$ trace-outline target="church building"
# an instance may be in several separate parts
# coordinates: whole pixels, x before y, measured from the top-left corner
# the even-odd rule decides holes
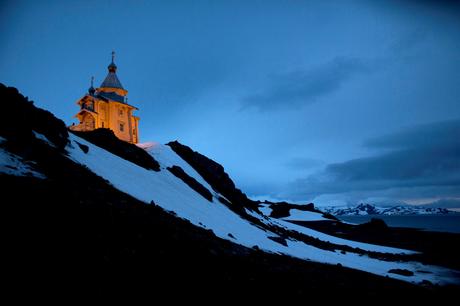
[[[93,77],[91,80],[91,87],[88,89],[88,93],[77,101],[80,108],[79,112],[75,116],[80,122],[79,124],[70,126],[70,129],[76,131],[91,131],[98,128],[110,128],[119,139],[132,143],[139,143],[139,138],[138,125],[139,117],[132,115],[137,108],[127,103],[127,95],[128,91],[124,89],[116,74],[117,68],[114,62],[114,52],[112,52],[112,61],[108,67],[108,74],[98,89],[93,87]]]

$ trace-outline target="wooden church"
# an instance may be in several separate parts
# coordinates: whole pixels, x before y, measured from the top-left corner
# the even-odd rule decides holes
[[[79,124],[70,126],[70,129],[76,131],[91,131],[98,128],[108,128],[112,130],[119,139],[132,143],[139,143],[139,134],[138,127],[139,117],[132,115],[137,108],[127,103],[127,95],[128,91],[124,89],[116,74],[117,68],[114,62],[114,52],[112,52],[112,61],[108,67],[108,74],[98,89],[93,87],[93,77],[91,80],[91,86],[88,90],[88,93],[77,101],[80,108],[79,112],[75,116],[80,122]]]

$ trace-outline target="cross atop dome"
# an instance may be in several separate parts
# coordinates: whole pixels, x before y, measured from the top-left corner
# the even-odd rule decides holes
[[[89,90],[88,88],[88,92],[92,95],[94,95],[95,91],[95,88],[93,87],[94,85],[93,86],[94,82],[94,76],[92,76],[91,79],[91,84]]]
[[[108,67],[109,72],[115,73],[117,69],[117,67],[114,62],[115,52],[116,51],[112,51],[112,60]]]

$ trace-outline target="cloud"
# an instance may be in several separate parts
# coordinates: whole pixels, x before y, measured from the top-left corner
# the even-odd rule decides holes
[[[460,195],[460,120],[453,120],[417,126],[394,134],[372,139],[366,142],[366,146],[381,150],[379,155],[371,157],[359,158],[340,163],[330,164],[322,171],[306,178],[297,180],[292,186],[292,191],[296,196],[313,197],[323,194],[355,193],[362,197],[377,196],[389,196],[393,198],[412,197],[455,197]]]
[[[437,148],[454,145],[454,147],[458,145],[458,140],[455,136],[460,134],[460,120],[449,120],[445,121],[420,125],[408,128],[400,132],[371,139],[365,142],[365,146],[372,148],[395,149],[424,148],[436,147]]]
[[[243,100],[243,109],[254,107],[262,111],[267,111],[285,108],[291,109],[315,102],[319,98],[336,91],[342,87],[344,83],[359,75],[369,73],[375,70],[379,65],[378,61],[367,61],[359,58],[341,57],[337,57],[330,61],[320,66],[305,70],[298,70],[285,74],[277,75],[272,77],[267,88],[261,92],[247,96]]]
[[[431,207],[450,208],[460,208],[460,198],[449,198],[447,199],[443,199],[434,201],[428,204],[424,204],[421,206],[427,207]]]

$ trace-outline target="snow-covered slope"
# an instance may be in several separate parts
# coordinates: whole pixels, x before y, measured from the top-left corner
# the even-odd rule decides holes
[[[331,236],[284,221],[271,218],[265,215],[250,211],[248,213],[270,228],[281,228],[287,233],[293,233],[292,236],[282,238],[276,233],[256,225],[252,222],[237,214],[216,199],[221,196],[189,165],[182,159],[168,146],[157,144],[151,144],[143,147],[160,163],[162,169],[158,172],[145,169],[106,151],[74,135],[69,135],[70,143],[67,147],[69,157],[76,162],[86,166],[95,173],[107,180],[116,188],[146,203],[154,203],[167,211],[174,212],[178,217],[189,220],[193,224],[213,231],[219,237],[249,247],[257,247],[268,252],[290,255],[298,258],[331,264],[339,264],[344,266],[411,282],[419,282],[426,280],[435,283],[448,283],[452,281],[450,270],[440,267],[423,265],[417,262],[380,260],[354,250],[346,252],[340,251],[340,245],[358,248],[365,252],[401,254],[411,254],[411,251],[351,241]],[[188,176],[193,178],[214,194],[211,203],[166,169],[172,166],[180,166]],[[298,239],[303,236],[330,243],[336,249],[328,250],[311,245]],[[413,273],[412,277],[388,272],[395,269],[407,270]],[[89,150],[86,154],[76,142],[87,146]],[[274,237],[284,239],[284,243],[277,242]]]
[[[380,207],[370,204],[360,204],[354,207],[322,207],[321,209],[333,215],[338,216],[366,215],[413,215],[436,214],[446,214],[450,212],[447,209],[441,208],[431,208],[412,206],[404,206],[400,205],[391,207]]]

